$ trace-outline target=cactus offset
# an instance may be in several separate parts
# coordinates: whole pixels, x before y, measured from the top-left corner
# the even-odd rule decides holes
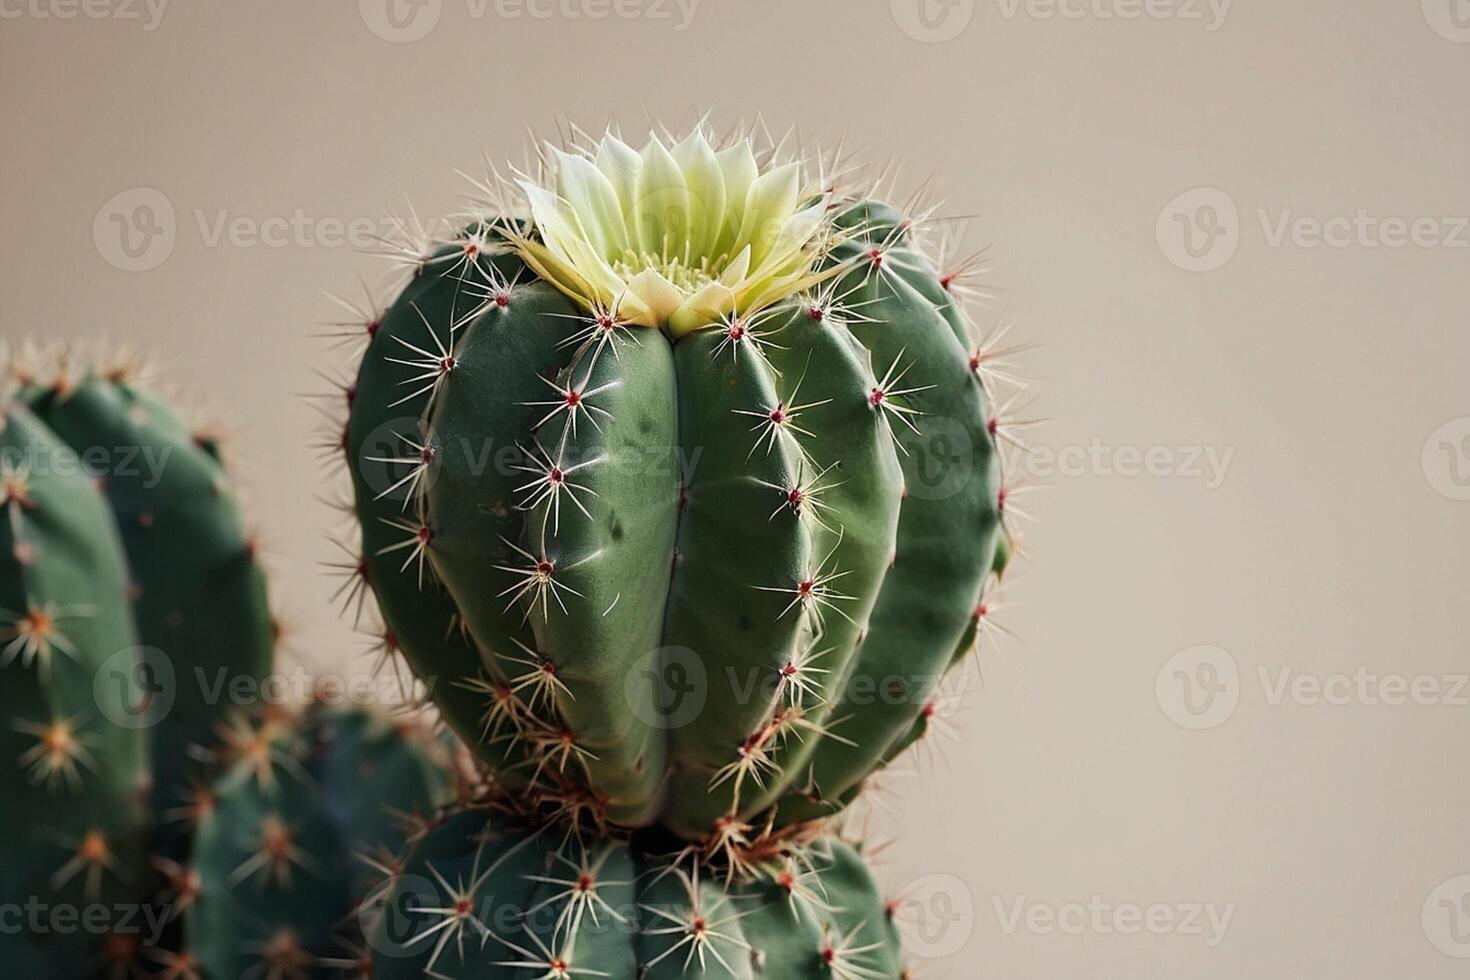
[[[442,713],[503,785],[600,824],[667,827],[685,838],[711,840],[731,825],[776,830],[839,813],[872,773],[921,733],[940,678],[971,646],[983,597],[1008,551],[995,425],[983,378],[990,352],[977,350],[951,278],[919,251],[913,220],[835,188],[802,163],[759,158],[745,139],[716,151],[699,131],[671,147],[654,137],[640,154],[610,135],[593,147],[545,150],[545,179],[521,181],[531,220],[494,210],[444,242],[405,248],[413,278],[387,310],[366,318],[367,354],[346,394],[350,415],[343,441],[352,469],[363,547],[351,573],[377,593],[386,639],[426,681]],[[703,702],[687,712],[663,697],[691,693]]]
[[[405,847],[409,832],[452,799],[445,745],[365,709],[312,706],[298,723],[277,716],[243,730],[235,764],[212,788],[213,804],[199,825],[191,865],[182,871],[186,942],[183,952],[164,954],[164,964],[185,965],[214,980],[256,975],[288,977],[340,976],[364,959],[356,913],[383,872],[393,873],[392,858]]]
[[[146,734],[128,724],[142,699],[136,681],[136,639],[126,597],[122,550],[104,499],[82,473],[76,456],[8,393],[0,393],[0,618],[0,812],[0,904],[13,909],[40,909],[39,918],[27,911],[24,929],[0,933],[0,957],[10,975],[76,977],[99,967],[103,953],[92,935],[78,931],[78,911],[93,904],[106,908],[108,917],[134,914],[148,891]],[[70,910],[69,926],[50,913]]]
[[[814,842],[783,857],[758,864],[736,882],[712,881],[696,860],[651,852],[641,844],[532,831],[487,810],[464,810],[447,818],[418,839],[400,874],[382,894],[377,928],[370,937],[375,979],[438,977],[448,980],[492,980],[520,976],[567,978],[599,976],[615,980],[752,980],[759,977],[822,980],[896,980],[903,975],[896,927],[859,852],[833,839]]]

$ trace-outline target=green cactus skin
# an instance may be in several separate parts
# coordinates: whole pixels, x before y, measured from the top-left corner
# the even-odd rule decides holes
[[[427,832],[413,847],[401,873],[382,894],[376,928],[370,936],[375,979],[435,977],[447,980],[503,980],[532,976],[551,978],[605,977],[611,980],[843,980],[900,980],[904,975],[898,936],[889,910],[860,854],[844,843],[823,839],[735,880],[713,879],[686,860],[654,855],[638,844],[600,838],[585,840],[550,829],[535,834],[484,810],[460,810]]]
[[[923,733],[941,678],[973,646],[984,594],[1009,555],[995,424],[967,327],[944,279],[911,242],[906,222],[886,204],[850,204],[835,222],[848,233],[823,259],[824,287],[677,338],[583,309],[531,273],[491,226],[474,226],[430,254],[398,298],[369,327],[369,345],[349,394],[345,441],[363,538],[361,576],[375,591],[392,645],[400,647],[450,722],[506,786],[536,792],[552,805],[629,828],[661,824],[689,839],[787,826],[839,813],[871,774]],[[704,702],[696,717],[682,720],[661,701],[692,671]]]
[[[148,669],[170,668],[172,701],[150,733],[155,852],[176,862],[188,854],[189,826],[178,816],[211,777],[208,759],[218,747],[218,734],[232,714],[252,707],[218,702],[243,681],[255,692],[271,669],[275,632],[264,578],[215,442],[193,436],[175,411],[159,397],[135,384],[121,370],[104,374],[90,373],[33,390],[29,404],[54,432],[86,460],[98,453],[99,480],[121,534],[131,579],[130,591],[140,642],[156,651]]]
[[[213,788],[214,803],[196,832],[189,899],[184,910],[186,950],[164,957],[174,968],[188,967],[207,980],[230,980],[243,976],[340,977],[362,958],[356,913],[381,875],[373,870],[404,849],[410,829],[453,799],[451,779],[443,757],[446,747],[420,732],[407,732],[379,714],[365,709],[316,706],[297,724],[268,719],[238,746],[241,757]]]
[[[127,602],[122,551],[104,500],[72,454],[24,406],[6,401],[0,420],[0,740],[0,906],[23,909],[35,902],[42,918],[27,917],[23,930],[0,932],[0,958],[8,975],[27,977],[80,977],[102,966],[103,948],[95,927],[82,929],[82,912],[91,905],[106,910],[105,925],[122,931],[130,923],[141,928],[138,911],[148,891],[146,733],[130,724],[142,701],[136,678],[137,643]],[[70,920],[50,919],[52,911],[70,914]]]

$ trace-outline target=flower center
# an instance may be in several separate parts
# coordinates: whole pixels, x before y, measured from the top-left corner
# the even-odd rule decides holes
[[[672,144],[653,134],[638,151],[610,133],[595,145],[566,150],[548,146],[544,176],[518,181],[532,216],[533,232],[509,232],[509,241],[533,271],[592,312],[613,310],[620,322],[664,329],[676,337],[716,323],[729,314],[746,315],[823,281],[815,265],[834,235],[826,193],[809,181],[803,163],[761,158],[749,137],[716,148],[700,130]]]

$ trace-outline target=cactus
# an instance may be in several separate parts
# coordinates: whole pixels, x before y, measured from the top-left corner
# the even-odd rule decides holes
[[[140,642],[146,649],[142,678],[160,699],[151,706],[150,758],[155,852],[173,861],[188,854],[190,803],[212,776],[209,760],[234,712],[254,709],[260,684],[271,669],[275,629],[253,543],[244,532],[238,506],[214,438],[193,434],[172,407],[137,383],[126,358],[98,370],[76,370],[75,358],[64,360],[53,382],[31,385],[26,397],[35,413],[94,470],[122,536],[130,576],[129,591]],[[229,704],[244,680],[247,704]]]
[[[541,176],[519,181],[529,218],[495,205],[453,234],[404,246],[410,281],[386,309],[364,311],[365,357],[344,392],[349,414],[340,442],[351,467],[361,547],[347,569],[352,591],[371,586],[383,618],[382,642],[426,681],[441,713],[503,786],[580,823],[635,828],[658,825],[713,848],[838,814],[871,776],[924,731],[941,677],[972,648],[989,589],[1009,553],[995,418],[984,382],[998,352],[977,346],[958,299],[962,283],[921,251],[923,221],[835,187],[829,169],[756,152],[747,138],[716,149],[699,130],[673,145],[653,135],[639,152],[610,134],[594,146],[545,149]]]
[[[274,716],[242,729],[234,764],[211,790],[213,802],[199,825],[191,865],[176,872],[178,903],[184,915],[187,942],[182,952],[160,954],[165,966],[177,975],[222,980],[251,976],[337,977],[363,959],[356,914],[388,862],[405,846],[410,829],[450,801],[452,794],[445,744],[365,709],[317,705],[311,707],[298,722]]]
[[[9,976],[79,977],[102,965],[96,932],[100,926],[133,924],[148,888],[145,733],[130,723],[142,697],[136,683],[137,641],[125,595],[123,553],[105,502],[73,453],[7,392],[0,392],[0,621],[0,885],[0,904],[12,916],[23,910],[23,928],[9,918],[0,936],[0,955]],[[103,909],[103,922],[82,920],[84,909]]]
[[[821,839],[754,866],[736,882],[713,881],[697,861],[657,853],[638,842],[570,837],[548,829],[533,831],[500,813],[467,808],[445,818],[417,841],[397,878],[381,893],[371,945],[376,979],[434,977],[449,980],[604,977],[614,980],[753,980],[764,977],[786,980],[898,980],[902,975],[898,937],[890,912],[860,854],[845,843]]]

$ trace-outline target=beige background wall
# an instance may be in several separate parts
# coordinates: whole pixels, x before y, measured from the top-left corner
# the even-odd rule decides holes
[[[256,519],[268,532],[301,659],[341,670],[362,647],[326,609],[323,473],[313,450],[312,366],[332,362],[310,338],[313,321],[332,315],[321,289],[347,290],[374,262],[333,241],[322,219],[373,221],[408,195],[425,213],[448,208],[481,154],[520,157],[524,122],[687,119],[692,106],[715,107],[718,121],[754,114],[906,159],[910,178],[939,173],[953,214],[975,214],[973,241],[993,244],[994,281],[1021,338],[1041,344],[1025,361],[1039,393],[1030,561],[1002,621],[1018,636],[989,651],[941,757],[893,781],[876,833],[898,836],[884,872],[927,918],[928,975],[957,978],[1457,978],[1470,968],[1470,778],[1470,661],[1470,230],[1470,5],[1461,0],[1372,2],[1070,0],[1065,18],[1042,0],[837,1],[621,0],[625,16],[592,21],[600,1],[428,0],[396,35],[379,0],[175,0],[161,10],[92,0],[93,19],[66,0],[0,0],[0,323],[6,336],[111,334],[153,349],[180,380],[234,419]],[[110,215],[166,217],[158,195],[174,210],[173,238],[129,263]],[[299,212],[307,228],[282,247],[210,239],[221,217],[267,231]],[[1360,222],[1333,246],[1314,241],[1305,220],[1353,217],[1417,221],[1418,242],[1390,248],[1403,230]],[[1230,916],[1227,928],[1181,922],[1195,903]],[[1131,453],[1152,451],[1153,472],[1127,476]],[[1335,704],[1311,697],[1311,683],[1326,682]],[[1401,680],[1419,694],[1395,706]]]

